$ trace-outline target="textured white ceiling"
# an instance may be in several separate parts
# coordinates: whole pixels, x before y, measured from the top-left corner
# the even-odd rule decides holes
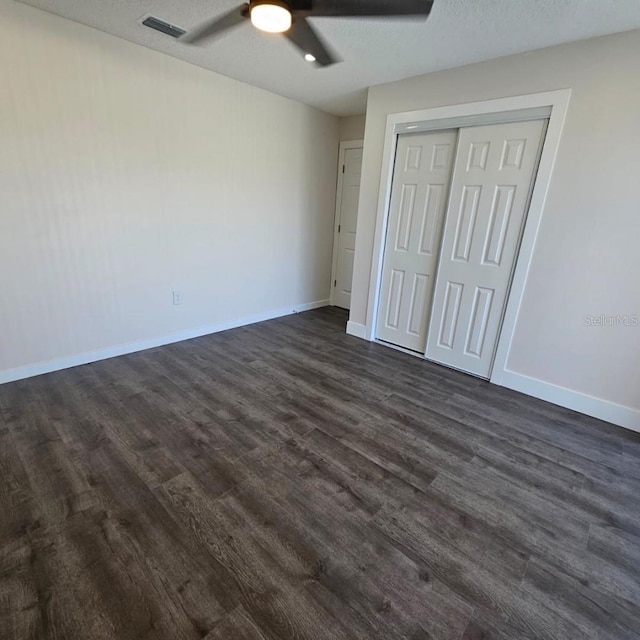
[[[187,45],[142,26],[140,22],[145,16],[152,15],[188,30],[218,14],[240,4],[241,0],[60,0],[20,0],[25,3],[279,94],[339,115],[349,115],[365,112],[367,87],[412,76],[544,47],[640,27],[640,0],[437,0],[428,21],[368,20],[317,18],[311,21],[343,59],[343,63],[319,70],[306,62],[286,39],[256,31],[248,22],[201,46]]]

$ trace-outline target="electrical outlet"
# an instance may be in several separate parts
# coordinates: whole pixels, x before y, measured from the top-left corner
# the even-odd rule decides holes
[[[182,297],[182,293],[180,291],[174,290],[173,293],[173,305],[175,306],[182,305],[183,301]]]

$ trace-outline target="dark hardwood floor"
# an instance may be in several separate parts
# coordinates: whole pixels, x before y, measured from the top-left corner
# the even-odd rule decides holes
[[[279,639],[547,640],[640,638],[640,436],[344,334],[346,313],[327,308],[23,381],[0,386],[0,639],[50,638],[65,640],[141,639],[274,640]]]

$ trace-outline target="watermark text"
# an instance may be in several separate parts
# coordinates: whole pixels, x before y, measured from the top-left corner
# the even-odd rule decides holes
[[[583,320],[586,326],[595,327],[640,327],[640,314],[622,314],[612,315],[600,314],[598,315],[585,315]]]

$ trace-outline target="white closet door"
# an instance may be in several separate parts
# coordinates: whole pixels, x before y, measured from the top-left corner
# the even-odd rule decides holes
[[[457,131],[441,131],[428,133],[402,134],[398,140],[392,188],[392,195],[386,240],[382,282],[377,325],[377,338],[405,348],[424,353],[442,230],[442,222],[446,208],[457,135]]]
[[[434,311],[429,330],[426,354],[427,358],[482,377],[489,377],[524,221],[535,176],[547,121],[535,121],[475,127],[461,129],[451,188],[450,203],[445,225],[440,262],[434,300]]]

